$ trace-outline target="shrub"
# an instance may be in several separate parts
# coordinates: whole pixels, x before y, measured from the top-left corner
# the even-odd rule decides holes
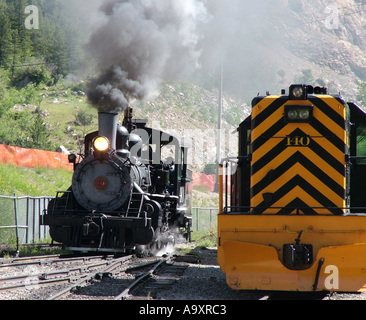
[[[89,125],[93,123],[93,115],[87,111],[85,110],[79,110],[75,115],[75,122],[76,124],[81,126],[85,126]]]
[[[36,86],[40,86],[38,85],[43,84],[49,85],[53,84],[52,76],[52,72],[47,69],[47,65],[40,61],[33,59],[23,65],[25,67],[20,67],[16,69],[12,80],[12,84],[19,88],[23,88],[27,86],[31,83]]]

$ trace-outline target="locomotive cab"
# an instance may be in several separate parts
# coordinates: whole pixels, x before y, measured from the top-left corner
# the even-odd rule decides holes
[[[221,167],[220,204],[218,219],[218,261],[227,278],[227,283],[234,289],[317,291],[321,290],[360,291],[366,290],[366,277],[363,271],[365,266],[363,259],[366,253],[366,189],[363,181],[366,174],[365,139],[366,113],[354,103],[346,103],[341,96],[328,94],[326,88],[315,88],[305,85],[291,85],[289,94],[273,95],[253,98],[252,114],[239,125],[239,153],[236,159],[228,158],[223,160]],[[329,270],[336,270],[329,277]]]

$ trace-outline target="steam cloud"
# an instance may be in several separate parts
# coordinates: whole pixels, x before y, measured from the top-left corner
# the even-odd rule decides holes
[[[102,111],[119,111],[125,109],[131,99],[143,99],[156,89],[162,79],[167,79],[176,75],[188,74],[196,70],[199,66],[199,59],[201,52],[198,46],[200,39],[198,28],[210,19],[204,4],[199,0],[176,0],[172,1],[162,0],[108,0],[104,0],[100,7],[99,23],[86,46],[87,50],[91,57],[96,62],[99,75],[88,83],[88,101]]]

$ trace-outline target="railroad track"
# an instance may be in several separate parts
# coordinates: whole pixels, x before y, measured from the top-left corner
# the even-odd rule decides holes
[[[9,259],[1,259],[0,264],[0,270],[1,274],[0,281],[0,294],[7,294],[12,291],[22,289],[26,290],[29,289],[38,289],[43,287],[57,284],[72,283],[86,277],[93,272],[97,272],[109,265],[114,261],[113,256],[83,256],[63,257],[59,255],[51,255],[49,256],[43,256]]]
[[[142,259],[133,259],[114,268],[102,273],[100,272],[97,280],[93,279],[90,285],[80,288],[66,299],[81,299],[85,300],[90,299],[117,300],[147,300],[152,298],[151,293],[151,284],[156,283],[156,278],[161,276],[161,274],[166,274],[168,270],[174,270],[174,256],[164,256],[166,257]]]
[[[366,300],[363,294],[349,294],[309,293],[264,292],[256,291],[239,291],[231,290],[226,284],[226,280],[220,271],[216,261],[216,250],[204,250],[199,248],[192,254],[186,254],[175,256],[140,258],[132,256],[121,257],[117,259],[112,256],[67,257],[56,255],[30,258],[0,259],[0,300],[54,300],[58,299],[69,300],[175,300],[250,300],[318,300],[327,299],[332,300],[351,299]]]
[[[47,298],[47,300],[54,300],[58,299],[67,294],[68,294],[74,289],[89,282],[90,281],[95,278],[98,277],[102,278],[103,276],[104,275],[109,274],[114,270],[133,258],[133,257],[134,256],[131,255],[123,257],[115,259],[114,259],[109,263],[108,263],[103,267],[97,270],[83,275],[71,285],[61,290]]]
[[[48,300],[65,299],[69,300],[78,299],[89,299],[94,297],[92,293],[94,286],[99,284],[100,290],[107,293],[100,295],[105,299],[117,300],[124,299],[131,299],[130,291],[137,288],[139,284],[152,278],[158,269],[166,269],[172,266],[174,257],[168,256],[160,258],[137,259],[132,255],[116,258],[109,256],[63,257],[56,255],[26,258],[4,259],[0,261],[0,300],[2,295],[8,299],[27,299]],[[113,293],[108,293],[113,286]],[[126,281],[120,281],[125,277]],[[145,298],[149,298],[147,293]]]

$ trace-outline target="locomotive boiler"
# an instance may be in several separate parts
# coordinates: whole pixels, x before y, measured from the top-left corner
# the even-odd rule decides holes
[[[218,261],[230,287],[239,290],[328,291],[366,291],[366,285],[366,118],[366,113],[353,102],[346,103],[340,95],[329,95],[326,88],[303,85],[291,85],[288,94],[260,96],[254,98],[252,104],[252,114],[239,125],[239,153],[237,157],[224,159],[221,167],[220,210],[218,217]]]
[[[191,226],[190,205],[190,190],[191,174],[186,162],[188,149],[183,140],[156,129],[147,127],[147,120],[133,119],[130,107],[125,113],[122,125],[118,125],[118,113],[98,112],[98,130],[85,136],[84,145],[84,155],[69,154],[69,161],[74,164],[74,171],[70,188],[65,191],[58,191],[56,197],[49,204],[47,210],[43,216],[43,224],[48,225],[52,240],[63,244],[65,248],[74,251],[123,252],[127,250],[153,250],[182,239],[190,239]],[[168,162],[164,158],[164,148],[170,156]]]

